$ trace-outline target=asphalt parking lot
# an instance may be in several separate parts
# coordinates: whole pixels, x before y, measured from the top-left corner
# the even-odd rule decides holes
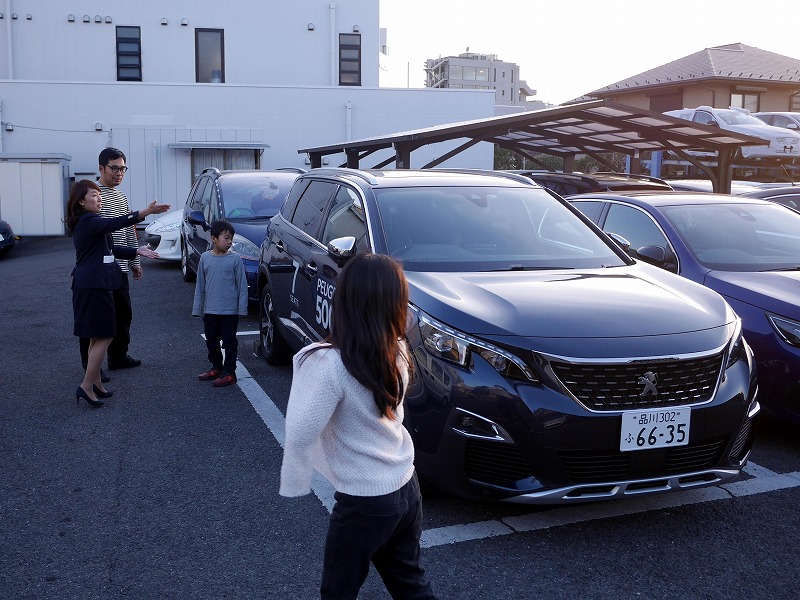
[[[239,385],[215,390],[195,378],[206,366],[201,321],[190,316],[193,285],[182,281],[177,264],[146,261],[144,279],[132,284],[134,319],[131,353],[144,361],[138,369],[112,372],[113,399],[101,410],[75,405],[72,393],[81,376],[77,345],[73,335],[69,273],[75,258],[69,238],[24,239],[0,265],[0,307],[3,341],[0,357],[6,384],[0,410],[0,598],[315,598],[331,490],[322,480],[315,485],[315,495],[289,500],[277,495],[284,415],[292,369],[270,367],[251,352],[258,320],[254,313],[240,323]],[[423,559],[440,598],[703,598],[796,598],[795,581],[800,564],[795,542],[800,516],[794,508],[800,499],[800,426],[762,420],[748,472],[732,484],[656,497],[556,508],[468,502],[444,495],[428,484],[424,486],[425,525]],[[388,598],[374,573],[364,587],[361,598]]]

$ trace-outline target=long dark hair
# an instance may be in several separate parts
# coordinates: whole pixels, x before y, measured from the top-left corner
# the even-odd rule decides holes
[[[402,267],[396,260],[386,255],[366,253],[360,253],[348,261],[337,278],[334,294],[329,344],[339,350],[344,366],[353,377],[373,393],[376,404],[382,416],[393,419],[405,393],[398,356],[405,360],[410,377],[412,366],[404,341],[408,304],[408,286]]]
[[[65,223],[68,230],[73,231],[79,217],[86,212],[85,208],[80,205],[80,201],[84,199],[89,190],[93,189],[100,192],[99,186],[93,181],[84,179],[75,183],[71,189],[67,205]]]

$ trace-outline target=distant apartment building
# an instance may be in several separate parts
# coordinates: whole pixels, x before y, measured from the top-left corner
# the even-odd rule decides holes
[[[542,108],[532,106],[528,99],[536,94],[536,90],[531,89],[525,81],[520,79],[518,65],[500,60],[495,54],[483,54],[467,52],[458,55],[435,59],[427,59],[426,64],[426,88],[473,89],[495,90],[495,105],[522,106],[530,108]]]

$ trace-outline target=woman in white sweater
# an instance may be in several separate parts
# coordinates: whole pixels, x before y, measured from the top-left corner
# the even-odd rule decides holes
[[[385,255],[360,254],[352,258],[338,276],[333,301],[332,324],[328,343],[312,344],[295,355],[293,377],[286,417],[285,447],[281,472],[280,495],[294,497],[309,493],[314,468],[330,481],[336,491],[325,547],[320,598],[355,599],[373,563],[394,599],[430,599],[435,597],[419,561],[422,520],[421,496],[413,464],[414,450],[410,435],[403,426],[403,399],[413,367],[404,339],[408,299],[407,283],[400,263]]]

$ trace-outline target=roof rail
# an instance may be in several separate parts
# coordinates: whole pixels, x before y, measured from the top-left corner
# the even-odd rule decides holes
[[[346,167],[323,167],[312,169],[308,172],[317,175],[323,175],[338,176],[347,175],[361,178],[371,185],[377,185],[378,181],[373,175],[365,171]]]
[[[599,171],[592,174],[601,175],[611,175],[620,176],[628,178],[655,182],[660,183],[664,183],[664,180],[656,177],[643,174],[635,174],[622,172],[606,171]]]
[[[436,172],[445,172],[469,174],[490,176],[501,177],[530,185],[532,183],[531,179],[517,173],[513,173],[506,171],[471,168],[449,168],[445,169],[424,169]]]

